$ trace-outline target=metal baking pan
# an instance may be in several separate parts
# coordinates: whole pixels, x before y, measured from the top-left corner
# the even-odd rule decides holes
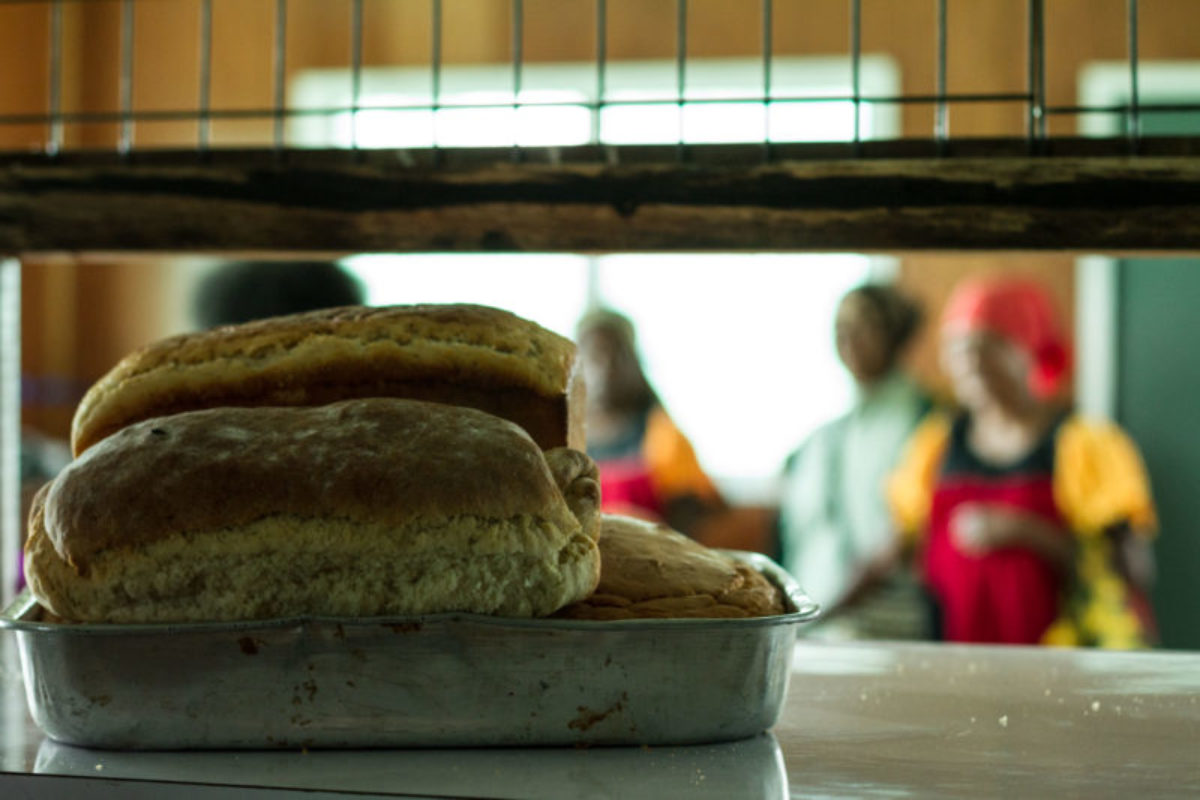
[[[787,594],[788,614],[758,618],[595,621],[505,618],[457,613],[395,618],[300,618],[218,623],[162,624],[59,624],[40,621],[41,608],[25,593],[0,615],[0,627],[16,633],[31,716],[48,736],[66,744],[116,749],[425,747],[567,745],[675,745],[736,740],[758,734],[774,725],[785,697],[798,624],[815,618],[818,610],[783,569],[758,554],[725,551],[761,571]]]

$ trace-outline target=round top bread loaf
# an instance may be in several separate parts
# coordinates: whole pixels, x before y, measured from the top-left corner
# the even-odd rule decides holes
[[[72,450],[77,455],[120,428],[144,419],[217,406],[285,406],[316,405],[360,397],[401,397],[468,406],[504,417],[525,428],[544,450],[564,445],[584,450],[582,379],[577,376],[576,347],[571,341],[507,311],[477,305],[414,305],[382,307],[342,307],[267,319],[168,338],[131,353],[91,387],[77,408],[72,427]]]
[[[556,616],[578,619],[611,620],[646,618],[733,618],[763,616],[786,613],[782,592],[756,570],[664,526],[629,517],[605,514],[601,518],[600,533],[601,577],[595,592],[587,598],[561,610]]]
[[[315,407],[216,408],[151,419],[128,426],[90,448],[53,481],[34,504],[26,560],[30,586],[42,605],[67,620],[140,622],[242,619],[300,614],[367,615],[469,611],[517,616],[544,615],[591,592],[598,578],[597,530],[599,493],[595,466],[584,453],[564,448],[543,452],[521,428],[503,419],[468,408],[391,398],[368,398]]]

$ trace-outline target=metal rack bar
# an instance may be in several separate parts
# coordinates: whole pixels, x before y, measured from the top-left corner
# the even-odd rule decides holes
[[[287,27],[287,0],[276,0],[273,69],[274,92],[273,115],[274,119],[273,132],[273,147],[277,156],[282,155],[285,139],[284,134],[285,130],[284,125],[286,117],[286,49]]]
[[[21,388],[21,268],[18,259],[0,257],[0,549],[0,598],[6,603],[14,595],[17,583],[17,566],[22,540],[20,481]]]
[[[120,125],[118,143],[118,152],[124,156],[130,155],[134,141],[133,95],[134,63],[134,0],[122,0],[120,29],[121,53],[121,64],[119,82]]]
[[[431,19],[431,138],[435,164],[441,164],[441,151],[439,146],[438,127],[438,113],[440,108],[442,67],[442,0],[432,0]]]
[[[1125,104],[1123,105],[1095,106],[1077,106],[1073,105],[1047,106],[1044,111],[1048,115],[1075,115],[1089,113],[1120,114],[1128,115],[1131,111],[1131,105]],[[1139,103],[1138,108],[1139,112],[1193,112],[1200,111],[1200,103]]]
[[[860,152],[861,148],[861,0],[851,0],[850,12],[851,86],[853,101],[853,134],[854,150],[856,155]]]
[[[1138,32],[1139,0],[1127,0],[1127,9],[1128,57],[1130,73],[1130,98],[1128,120],[1128,130],[1131,152],[1135,154],[1139,151],[1141,135],[1141,123],[1138,70],[1139,66],[1139,37]]]
[[[688,5],[687,0],[676,0],[676,88],[678,131],[678,138],[676,150],[676,159],[683,162],[686,158],[685,141],[685,121],[684,116],[686,84],[687,34],[687,25]]]
[[[522,156],[519,133],[519,121],[520,94],[522,90],[523,66],[523,29],[524,11],[523,0],[513,0],[512,11],[512,65],[513,99],[512,107],[513,113],[513,147],[510,159],[515,163],[522,161]]]
[[[1030,100],[1028,107],[1027,133],[1031,151],[1035,151],[1046,137],[1045,83],[1044,0],[1028,0],[1028,89]]]
[[[1004,94],[990,94],[874,96],[863,95],[858,98],[859,104],[931,105],[943,100],[949,103],[990,103],[999,102],[1028,103],[1030,98],[1025,92]],[[354,107],[349,105],[277,109],[273,107],[229,109],[211,109],[206,113],[210,120],[238,120],[326,116],[350,113]],[[371,105],[371,111],[426,111],[452,107],[456,109],[485,109],[512,108],[511,103],[456,103],[451,106],[423,103]],[[133,122],[192,121],[196,120],[196,111],[187,109],[138,110],[128,115]],[[62,112],[57,116],[60,121],[71,124],[119,122],[124,116],[120,111]],[[772,105],[813,103],[854,102],[853,95],[792,96],[776,94],[769,98]],[[1045,113],[1124,113],[1129,109],[1126,105],[1089,107],[1069,106],[1046,107]],[[739,96],[702,97],[687,99],[687,105],[733,103],[765,103],[768,98]],[[50,115],[42,113],[0,115],[0,125],[47,124],[51,119]],[[521,106],[545,108],[585,106],[594,109],[596,104],[582,104],[578,101],[535,100],[523,102]],[[1200,109],[1200,104],[1143,104],[1138,107],[1143,111],[1192,111]],[[679,102],[675,98],[653,99],[636,99],[620,100],[620,105],[639,106],[675,106]]]
[[[197,147],[203,154],[210,147],[211,135],[211,83],[212,61],[212,0],[202,0],[200,25],[198,110],[197,131]]]
[[[351,103],[352,109],[350,117],[351,147],[355,151],[359,150],[358,137],[358,119],[361,101],[363,55],[363,0],[353,0],[351,14]]]
[[[773,19],[774,15],[773,0],[763,0],[762,9],[762,69],[763,77],[762,94],[764,99],[763,106],[763,142],[764,160],[769,163],[772,159],[771,126],[771,112],[773,41]]]
[[[596,0],[596,66],[597,70],[596,81],[596,94],[593,115],[593,129],[592,138],[595,144],[601,144],[602,132],[602,114],[606,96],[607,66],[607,0]]]
[[[947,0],[937,0],[936,64],[936,92],[938,99],[935,108],[934,136],[939,148],[939,152],[943,152],[948,136],[948,106],[946,101],[947,89]]]
[[[61,112],[63,9],[61,0],[56,0],[51,6],[49,53],[49,94],[48,101],[49,125],[46,152],[51,155],[57,155],[62,149],[64,134]]]

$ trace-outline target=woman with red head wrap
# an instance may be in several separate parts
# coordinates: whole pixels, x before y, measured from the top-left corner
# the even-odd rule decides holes
[[[1061,328],[1051,299],[1038,283],[1023,279],[976,278],[959,285],[949,300],[943,313],[942,332],[944,340],[957,339],[961,342],[989,337],[1017,350],[1028,359],[1027,388],[1035,400],[1050,401],[1057,396],[1069,372],[1069,354],[1067,338]]]
[[[1149,611],[1136,587],[1139,582],[1119,556],[1129,531],[1147,533],[1154,528],[1154,512],[1144,471],[1135,447],[1115,425],[1086,422],[1063,408],[1058,398],[1069,373],[1069,343],[1047,293],[1035,282],[1010,277],[974,278],[956,287],[944,310],[942,324],[942,363],[961,409],[956,415],[935,414],[918,429],[889,488],[894,514],[908,532],[921,535],[924,578],[940,609],[943,638],[953,641],[1029,644],[1042,642],[1132,647],[1146,644],[1150,628]]]

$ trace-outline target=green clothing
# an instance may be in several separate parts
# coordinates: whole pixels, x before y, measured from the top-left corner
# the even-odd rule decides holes
[[[886,501],[885,483],[913,429],[929,407],[928,397],[914,381],[897,371],[861,394],[850,412],[816,430],[792,458],[784,475],[780,506],[780,529],[783,564],[807,593],[829,610],[839,603],[866,565],[889,551],[895,543],[894,528]],[[925,636],[925,611],[918,585],[910,575],[897,573],[861,603],[827,620],[828,632],[851,637],[890,638],[919,638]]]

